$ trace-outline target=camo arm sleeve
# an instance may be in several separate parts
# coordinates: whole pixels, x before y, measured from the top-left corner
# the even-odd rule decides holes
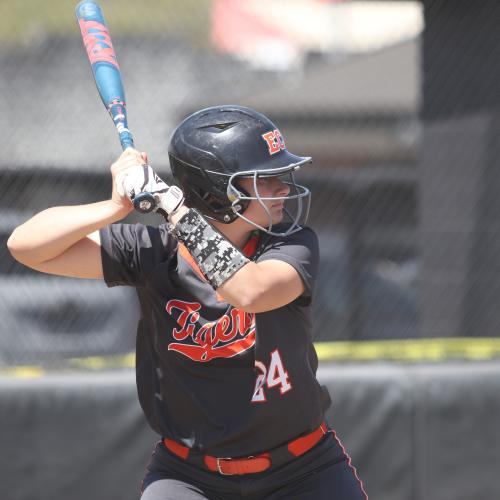
[[[199,212],[194,209],[191,209],[172,227],[172,231],[185,245],[214,289],[218,288],[243,266],[250,261],[230,242],[212,226],[207,222]]]

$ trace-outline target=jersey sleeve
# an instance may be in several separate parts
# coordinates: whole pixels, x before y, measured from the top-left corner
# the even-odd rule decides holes
[[[310,303],[313,292],[319,264],[319,246],[318,239],[315,233],[312,229],[306,227],[296,233],[282,238],[278,237],[274,239],[271,244],[267,245],[265,249],[257,259],[257,262],[276,259],[286,262],[294,267],[302,278],[306,289],[302,297],[302,302]]]
[[[100,229],[101,253],[104,280],[109,287],[123,285],[138,287],[144,286],[157,265],[167,260],[170,255],[175,249],[178,241],[167,231],[166,226],[155,227],[138,224],[112,224]]]

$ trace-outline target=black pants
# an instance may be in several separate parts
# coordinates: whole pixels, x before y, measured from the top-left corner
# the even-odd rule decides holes
[[[328,432],[318,444],[305,454],[280,467],[260,473],[237,476],[226,476],[197,467],[172,454],[160,441],[156,446],[144,478],[142,500],[265,500],[367,500],[367,496],[345,451],[333,432]]]

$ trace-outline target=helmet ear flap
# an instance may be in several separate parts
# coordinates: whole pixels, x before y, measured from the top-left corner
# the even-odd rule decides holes
[[[173,175],[183,191],[185,195],[185,201],[187,205],[198,209],[208,218],[228,224],[234,221],[238,217],[237,213],[241,214],[245,211],[251,201],[246,199],[241,200],[240,196],[250,196],[244,189],[235,186],[228,182],[229,176],[222,175],[214,172],[209,172],[203,169],[189,164],[180,160],[171,154],[169,157]]]

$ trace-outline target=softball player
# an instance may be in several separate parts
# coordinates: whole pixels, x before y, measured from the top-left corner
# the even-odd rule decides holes
[[[146,154],[128,148],[112,166],[113,192],[110,200],[88,205],[51,208],[37,215],[15,230],[8,242],[15,259],[43,272],[86,278],[103,278],[108,286],[135,286],[142,310],[137,332],[136,370],[139,399],[150,426],[160,435],[142,483],[142,500],[247,499],[361,500],[367,498],[350,460],[336,436],[323,419],[330,402],[328,391],[316,381],[317,358],[311,339],[311,307],[319,256],[316,234],[305,226],[310,198],[309,190],[295,182],[294,171],[312,160],[289,153],[277,127],[266,116],[241,106],[219,106],[198,111],[184,120],[173,133],[169,147],[171,169],[178,186],[168,186],[148,167]],[[169,222],[158,227],[117,223],[132,210],[131,199],[146,191],[156,195],[159,210]]]

